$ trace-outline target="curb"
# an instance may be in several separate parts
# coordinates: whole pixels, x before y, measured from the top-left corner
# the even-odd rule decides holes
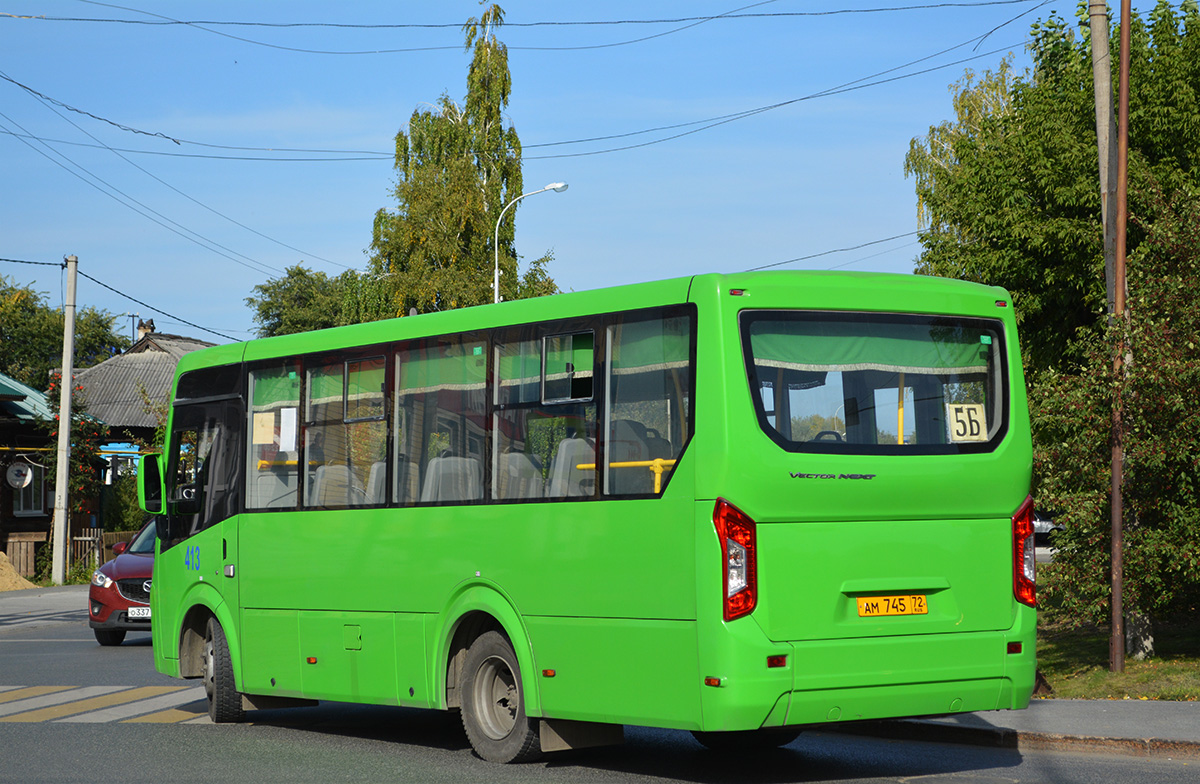
[[[970,727],[916,719],[900,719],[857,722],[833,725],[817,725],[825,731],[890,739],[935,742],[1021,750],[1050,750],[1084,752],[1103,752],[1144,757],[1200,758],[1200,742],[1154,738],[1114,738],[1024,731],[999,727]]]

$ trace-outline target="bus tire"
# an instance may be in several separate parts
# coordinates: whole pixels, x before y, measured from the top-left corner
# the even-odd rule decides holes
[[[209,716],[214,723],[241,722],[245,716],[242,707],[241,695],[237,692],[227,640],[220,623],[214,618],[210,617],[207,623],[204,642],[203,681],[209,705]]]
[[[504,635],[496,631],[488,631],[478,637],[470,646],[465,657],[460,685],[462,724],[472,747],[483,760],[500,763],[523,762],[535,759],[541,755],[538,721],[527,716],[519,666],[512,646]]]
[[[700,744],[713,751],[723,753],[752,750],[763,750],[785,746],[795,740],[801,734],[799,729],[788,727],[778,727],[744,731],[709,732],[693,731],[692,735]]]
[[[117,646],[121,645],[126,636],[126,630],[122,629],[105,630],[103,629],[94,629],[94,634],[97,641],[101,646]]]

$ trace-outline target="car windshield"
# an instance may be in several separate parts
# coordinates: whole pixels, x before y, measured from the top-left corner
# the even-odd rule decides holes
[[[129,553],[152,555],[154,552],[155,538],[156,531],[153,519],[134,537],[126,551]]]
[[[760,425],[776,442],[789,451],[838,452],[865,454],[928,454],[989,449],[1004,434],[1004,327],[996,320],[872,313],[748,312],[742,315],[743,342]]]

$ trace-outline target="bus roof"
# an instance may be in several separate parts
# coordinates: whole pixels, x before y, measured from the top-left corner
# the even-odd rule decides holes
[[[805,271],[789,270],[723,274],[713,273],[491,304],[364,323],[222,345],[186,354],[179,362],[177,374],[204,367],[307,353],[526,323],[688,302],[691,293],[704,291],[800,288],[820,297],[824,292],[854,290],[856,300],[865,309],[875,309],[870,302],[883,303],[881,307],[902,307],[896,299],[917,296],[924,301],[941,297],[953,300],[1010,300],[1006,290],[959,280],[907,274],[843,271]]]

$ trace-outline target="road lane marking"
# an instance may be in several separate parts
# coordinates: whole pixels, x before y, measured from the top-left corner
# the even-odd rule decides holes
[[[38,722],[58,719],[68,715],[84,713],[95,710],[178,691],[187,687],[171,686],[149,686],[130,689],[15,714],[0,718],[0,722]]]
[[[33,696],[27,699],[19,699],[0,705],[0,718],[15,714],[109,694],[127,688],[123,686],[95,686],[93,687],[31,687],[35,689],[52,689],[53,693],[45,692],[40,696]]]
[[[160,696],[128,703],[69,717],[58,719],[58,723],[100,723],[120,721],[144,714],[158,712],[206,699],[203,687],[176,687],[180,690]]]

